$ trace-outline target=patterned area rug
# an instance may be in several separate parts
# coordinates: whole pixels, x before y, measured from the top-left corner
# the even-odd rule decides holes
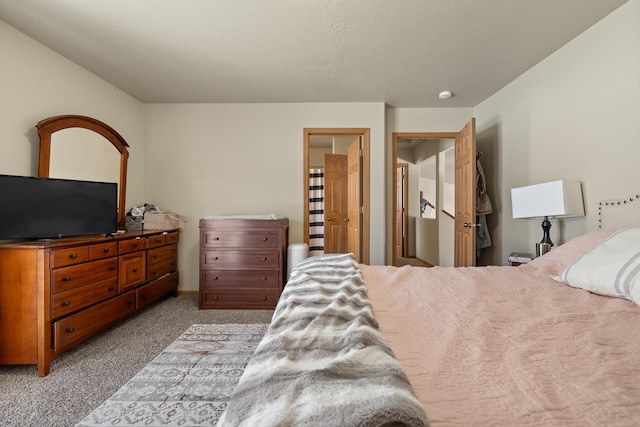
[[[208,426],[215,425],[226,407],[226,403],[237,383],[249,359],[265,333],[268,325],[264,324],[202,324],[192,326],[111,397],[76,426]]]

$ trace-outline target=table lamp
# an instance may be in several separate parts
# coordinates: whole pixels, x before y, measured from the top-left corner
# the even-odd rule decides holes
[[[543,255],[554,245],[549,235],[551,224],[548,218],[561,218],[579,216],[584,216],[584,207],[582,195],[581,182],[559,180],[550,182],[515,188],[511,189],[512,207],[513,218],[522,218],[531,219],[542,218],[543,237],[540,243],[536,245],[536,256]]]

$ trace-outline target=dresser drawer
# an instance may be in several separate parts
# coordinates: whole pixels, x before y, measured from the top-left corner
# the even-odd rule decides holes
[[[54,294],[52,300],[52,318],[57,318],[94,304],[113,296],[117,295],[118,289],[116,277],[106,280],[79,287]]]
[[[146,280],[151,281],[156,279],[168,273],[173,272],[177,270],[177,259],[169,259],[150,265],[147,271],[147,275]]]
[[[56,293],[94,282],[114,277],[117,277],[118,272],[117,265],[117,257],[91,262],[52,270],[51,277],[52,291]]]
[[[257,291],[249,293],[245,292],[236,292],[225,290],[216,290],[200,288],[200,308],[214,308],[237,309],[243,308],[252,309],[274,309],[280,295],[280,291]]]
[[[119,254],[121,255],[134,252],[140,251],[146,249],[146,238],[136,238],[132,239],[124,240],[119,242]]]
[[[177,259],[177,244],[172,244],[148,250],[147,253],[147,262],[148,266],[153,264],[167,260],[173,259]]]
[[[176,295],[179,284],[179,272],[174,272],[139,288],[136,291],[136,309],[141,308],[151,303],[168,294]]]
[[[208,289],[226,289],[245,290],[249,289],[256,290],[279,290],[281,286],[279,279],[279,272],[276,270],[202,270],[200,280],[201,286]]]
[[[51,264],[51,268],[55,268],[78,264],[89,261],[89,246],[80,246],[72,248],[52,250],[50,260]]]
[[[166,234],[165,239],[167,244],[176,243],[179,241],[179,232],[175,231],[177,232],[171,232]]]
[[[248,231],[242,230],[223,230],[225,229],[210,230],[204,229],[201,233],[201,243],[203,248],[278,248],[280,245],[280,233],[276,230],[252,230]]]
[[[65,350],[80,342],[121,319],[132,314],[135,310],[135,293],[134,291],[118,296],[88,308],[78,313],[69,316],[52,323],[53,340],[52,345],[56,352],[60,352]]]
[[[101,259],[108,258],[113,256],[117,256],[118,252],[118,246],[117,242],[110,242],[112,243],[98,244],[89,246],[89,258],[91,261]]]
[[[122,293],[128,290],[144,283],[146,278],[146,270],[145,253],[141,251],[122,255],[118,258],[119,271],[118,282],[119,288],[119,292]]]
[[[163,246],[167,243],[166,240],[166,235],[162,234],[151,236],[147,239],[147,246],[149,249],[158,247]]]
[[[201,253],[201,267],[204,269],[216,268],[239,269],[270,268],[278,268],[280,265],[279,251],[255,251],[249,250],[243,251],[237,250],[208,250]]]

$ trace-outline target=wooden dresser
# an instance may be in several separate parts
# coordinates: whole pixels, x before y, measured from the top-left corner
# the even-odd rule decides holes
[[[48,374],[52,360],[68,349],[118,321],[132,314],[138,309],[168,294],[176,295],[179,282],[177,261],[178,243],[178,231],[122,232],[111,237],[100,235],[0,244],[0,364],[37,364],[40,377]]]
[[[216,308],[221,309],[274,309],[286,281],[286,252],[288,244],[288,218],[272,219],[250,219],[217,217],[201,219],[199,224],[200,228],[200,257],[199,308],[204,309]]]

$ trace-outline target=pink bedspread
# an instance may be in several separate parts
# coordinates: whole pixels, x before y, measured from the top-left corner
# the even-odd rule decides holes
[[[596,232],[574,240],[521,267],[435,268],[361,266],[375,314],[383,334],[408,376],[433,425],[552,426],[588,425],[625,426],[640,426],[640,307],[627,300],[600,296],[556,282],[550,276],[558,273],[585,251],[610,233]]]

